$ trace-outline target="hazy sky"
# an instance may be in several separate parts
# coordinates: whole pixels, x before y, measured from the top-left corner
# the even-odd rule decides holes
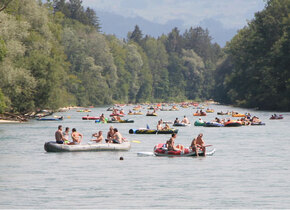
[[[265,0],[83,0],[83,4],[92,8],[122,15],[126,17],[132,17],[139,16],[150,21],[161,23],[165,23],[171,20],[182,20],[185,27],[195,26],[205,19],[214,19],[222,23],[226,28],[240,28],[247,24],[247,20],[251,20],[254,16],[254,13],[263,9],[265,4]]]

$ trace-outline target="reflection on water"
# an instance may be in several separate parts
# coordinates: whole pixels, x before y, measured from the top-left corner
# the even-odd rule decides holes
[[[289,208],[290,204],[289,162],[290,136],[289,126],[290,118],[289,113],[284,113],[284,120],[270,121],[271,112],[256,111],[213,105],[215,111],[235,110],[239,112],[249,112],[260,117],[267,126],[248,126],[236,128],[208,128],[191,126],[179,128],[176,143],[188,146],[192,140],[199,132],[203,132],[206,143],[214,145],[217,151],[212,157],[200,158],[185,157],[181,158],[153,157],[137,157],[136,152],[151,152],[155,144],[166,141],[170,135],[131,135],[127,133],[129,129],[149,126],[154,129],[160,118],[173,121],[177,116],[181,119],[185,114],[193,124],[197,117],[191,116],[195,110],[190,108],[173,111],[158,112],[159,117],[133,116],[127,117],[135,120],[135,124],[114,124],[128,140],[139,140],[142,143],[133,143],[130,152],[89,152],[67,153],[46,153],[43,148],[44,142],[53,140],[55,131],[60,123],[65,127],[75,128],[84,135],[84,142],[89,141],[92,133],[102,129],[106,133],[110,124],[96,124],[92,121],[82,121],[81,117],[85,115],[72,110],[66,113],[55,113],[64,116],[64,122],[43,122],[33,121],[24,124],[6,125],[0,125],[0,171],[0,208],[150,208]],[[91,115],[109,114],[105,107],[92,109]],[[217,114],[208,114],[203,120],[212,120]],[[119,160],[120,156],[124,157],[123,161]]]

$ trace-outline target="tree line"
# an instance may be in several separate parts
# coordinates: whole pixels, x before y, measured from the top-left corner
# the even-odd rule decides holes
[[[222,50],[218,44],[213,43],[208,31],[200,27],[190,28],[181,33],[177,27],[169,33],[156,38],[144,34],[137,24],[133,31],[129,32],[126,39],[121,40],[112,35],[107,35],[101,32],[101,25],[96,14],[92,9],[82,7],[82,0],[55,0],[44,3],[34,0],[12,0],[0,14],[0,112],[8,111],[24,113],[39,108],[57,109],[62,106],[73,105],[85,106],[109,104],[117,102],[124,103],[132,103],[215,99],[221,102],[235,104],[242,106],[257,107],[269,109],[282,109],[289,108],[289,75],[287,53],[289,49],[289,12],[289,3],[285,0],[278,0],[268,1],[264,11],[256,14],[255,18],[248,26],[241,30]],[[267,85],[271,85],[271,90],[262,89]],[[263,72],[263,78],[259,78]]]

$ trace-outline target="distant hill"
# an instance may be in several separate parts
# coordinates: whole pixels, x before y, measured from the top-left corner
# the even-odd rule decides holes
[[[125,17],[117,14],[101,11],[96,11],[98,16],[100,19],[101,27],[102,27],[101,31],[107,34],[115,34],[119,38],[126,38],[129,31],[133,31],[136,24],[139,26],[145,36],[147,34],[156,37],[160,36],[160,35],[169,33],[174,27],[178,27],[182,33],[186,28],[183,21],[178,19],[169,21],[164,24],[155,23],[147,20],[141,17]],[[227,41],[230,41],[233,36],[237,33],[237,29],[225,28],[222,23],[214,19],[206,19],[198,24],[204,28],[208,28],[210,34],[213,38],[213,41],[218,43],[220,46],[224,47]]]

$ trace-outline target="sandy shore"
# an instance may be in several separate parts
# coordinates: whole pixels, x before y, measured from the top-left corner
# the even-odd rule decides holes
[[[5,120],[0,119],[0,124],[6,124],[17,123],[21,123],[21,121]]]

